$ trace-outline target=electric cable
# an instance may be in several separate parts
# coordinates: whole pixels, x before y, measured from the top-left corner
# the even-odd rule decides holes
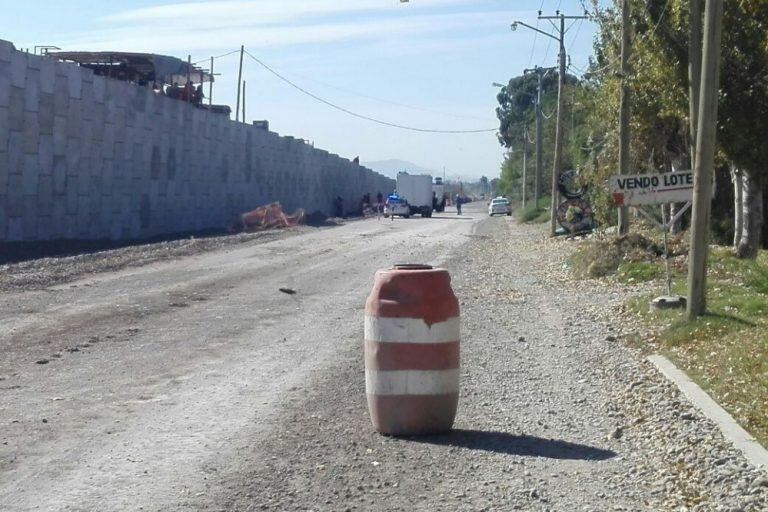
[[[578,38],[578,36],[584,20],[580,18],[577,28],[576,32],[572,40],[567,52],[570,55],[573,47]]]
[[[416,132],[427,133],[458,134],[483,133],[497,132],[499,128],[486,129],[464,130],[451,130],[429,129],[408,126],[381,120],[349,110],[324,99],[303,88],[280,74],[246,50],[245,52],[248,56],[276,77],[297,90],[323,104],[354,117],[387,126]]]
[[[370,100],[414,110],[442,115],[450,117],[483,121],[488,119],[475,116],[469,116],[456,114],[415,106],[365,94],[341,87],[298,73],[283,69],[282,72],[296,76],[303,79],[308,80],[329,88],[355,96]],[[280,69],[276,65],[275,68]]]
[[[530,56],[528,66],[530,69],[535,51],[538,33],[538,32],[534,31],[534,37]],[[545,0],[542,0],[540,5],[539,12],[539,13],[542,11],[544,3]],[[536,25],[536,29],[538,29],[540,20],[537,17]]]
[[[638,38],[632,42],[633,47],[640,44],[654,36],[664,17],[670,4],[670,0],[667,0],[658,20],[651,31],[643,34]],[[590,72],[592,73],[599,73],[619,63],[620,63],[620,57],[615,57],[611,60],[610,60],[604,65]]]
[[[213,58],[214,60],[231,55],[240,51],[241,50],[237,49],[221,55],[215,56]],[[191,63],[195,65],[205,62],[209,62],[211,57],[207,57],[209,58],[202,59]]]

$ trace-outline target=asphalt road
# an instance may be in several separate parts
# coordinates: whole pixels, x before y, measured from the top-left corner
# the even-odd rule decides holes
[[[216,468],[247,464],[252,455],[242,449],[274,435],[275,420],[296,402],[295,391],[332,367],[337,356],[361,341],[363,305],[376,269],[398,262],[442,263],[489,221],[482,209],[466,208],[463,216],[447,213],[428,219],[365,220],[267,243],[256,243],[173,261],[94,276],[39,291],[0,294],[0,502],[3,510],[191,510],[211,506],[210,497],[222,483]],[[280,288],[292,289],[296,294],[281,293]]]

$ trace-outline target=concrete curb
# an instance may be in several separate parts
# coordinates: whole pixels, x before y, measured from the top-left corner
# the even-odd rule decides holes
[[[730,441],[747,459],[751,464],[768,472],[768,451],[752,436],[739,425],[730,414],[726,411],[684,373],[665,357],[660,355],[652,355],[647,358],[664,376],[678,386],[678,387],[701,412],[718,426],[726,439]]]

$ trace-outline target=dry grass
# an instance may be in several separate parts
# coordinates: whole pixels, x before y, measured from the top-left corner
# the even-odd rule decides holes
[[[588,277],[593,278],[603,277],[614,274],[623,266],[623,273],[631,277],[645,278],[647,272],[640,272],[631,265],[635,263],[649,264],[647,262],[654,262],[664,253],[659,244],[644,234],[638,233],[633,233],[623,236],[589,240],[583,243],[571,256],[570,263],[576,276],[582,278]]]

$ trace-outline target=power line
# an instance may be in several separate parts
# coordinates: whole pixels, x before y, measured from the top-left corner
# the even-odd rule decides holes
[[[282,73],[287,73],[316,83],[335,90],[363,98],[383,103],[402,107],[418,111],[438,114],[451,117],[484,121],[488,119],[474,116],[468,116],[439,111],[411,105],[373,96],[368,95],[337,86],[305,75],[284,69],[282,69]]]
[[[568,53],[570,56],[571,52],[571,51],[577,40],[582,25],[584,21],[583,19],[580,19],[577,28],[576,32],[574,36],[568,49]]]
[[[534,55],[537,40],[538,32],[534,31],[534,37],[530,56],[528,66],[529,67],[531,66]],[[542,0],[540,5],[539,12],[543,11],[544,0]],[[540,21],[537,17],[536,24],[536,28],[538,31],[539,21]]]
[[[583,77],[587,72],[584,69],[580,68],[579,67],[569,63],[568,68],[576,72]]]
[[[212,57],[215,59],[217,59],[231,55],[239,52],[239,50],[234,50],[227,53]],[[198,61],[192,62],[193,65],[197,65],[197,64],[210,61],[210,57],[207,57],[209,58],[202,59]]]
[[[433,113],[450,117],[483,121],[488,119],[475,116],[470,116],[450,113],[411,105],[386,99],[368,95],[344,88],[298,73],[284,69],[282,69],[283,72],[299,77],[342,92],[363,98],[384,103],[424,112]],[[239,52],[239,50],[234,50],[218,56],[212,58],[217,59],[231,55]],[[211,58],[207,58],[191,63],[194,65],[204,62],[208,62]],[[280,69],[280,67],[275,68]]]
[[[548,43],[547,47],[543,61],[545,61],[547,60],[550,49],[552,43],[552,39],[550,38],[548,38]]]
[[[354,112],[350,110],[330,102],[316,95],[296,84],[280,74],[249,52],[244,52],[253,60],[263,67],[269,72],[284,82],[306,95],[332,108],[357,118],[383,125],[406,130],[424,133],[461,134],[466,133],[486,133],[498,131],[499,128],[470,130],[450,130],[428,129],[414,127],[392,123]]]
[[[670,0],[667,0],[658,20],[651,31],[643,33],[642,35],[634,40],[632,44],[636,46],[641,44],[655,35],[670,5]],[[602,66],[594,70],[590,71],[590,73],[600,73],[615,65],[620,61],[619,57],[615,57],[611,60],[608,60],[608,62]],[[603,28],[601,25],[601,31]]]

